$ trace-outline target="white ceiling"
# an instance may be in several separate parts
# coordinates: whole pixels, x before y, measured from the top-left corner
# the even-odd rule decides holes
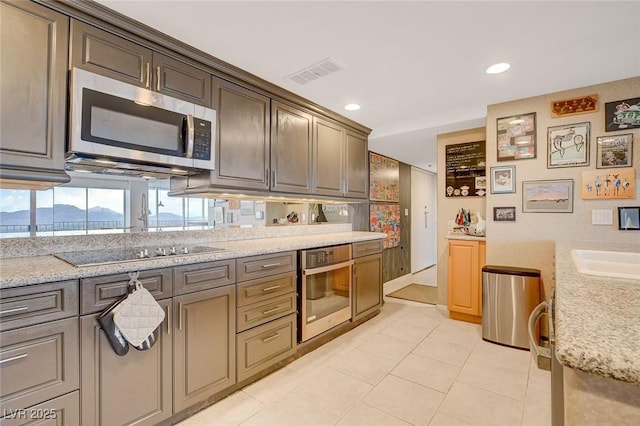
[[[372,128],[370,149],[424,169],[436,171],[436,134],[484,125],[487,105],[631,77],[640,76],[640,1],[580,1],[552,2],[530,1],[491,2],[479,1],[236,1],[98,0],[105,5],[212,55]],[[343,70],[303,85],[284,78],[329,56],[344,66]],[[491,64],[505,61],[513,67],[502,75],[488,75],[483,72]],[[352,112],[341,109],[346,103],[359,103],[363,109]]]

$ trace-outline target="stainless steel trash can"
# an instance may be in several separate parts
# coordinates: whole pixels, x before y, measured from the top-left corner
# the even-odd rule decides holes
[[[540,302],[540,270],[515,267],[487,265],[482,268],[482,338],[487,341],[523,349],[529,350],[528,321],[531,312]]]

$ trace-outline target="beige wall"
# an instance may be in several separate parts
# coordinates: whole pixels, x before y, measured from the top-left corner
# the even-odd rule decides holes
[[[608,102],[640,97],[640,77],[488,106],[487,111],[487,167],[507,165],[516,165],[516,194],[488,194],[486,200],[486,212],[491,220],[494,206],[516,206],[516,222],[496,222],[487,219],[487,264],[529,267],[541,269],[544,288],[544,298],[548,297],[550,289],[553,285],[553,257],[556,240],[579,240],[637,242],[640,234],[632,231],[619,231],[617,224],[617,206],[638,206],[638,175],[636,171],[636,193],[634,199],[606,200],[582,200],[580,196],[582,171],[596,170],[596,137],[605,135],[633,133],[634,139],[633,167],[640,167],[640,129],[611,132],[605,132],[604,104]],[[547,127],[562,125],[587,121],[591,123],[590,166],[547,169]],[[537,127],[537,158],[497,163],[496,119],[502,117],[536,111]],[[542,179],[574,179],[574,198],[573,213],[522,213],[522,182]],[[554,118],[550,118],[551,101],[584,96],[594,94],[599,95],[599,108],[598,112]],[[591,224],[592,209],[611,209],[614,215],[614,224],[610,226],[597,226]]]
[[[472,213],[480,213],[486,220],[486,197],[445,197],[446,179],[445,146],[485,140],[486,136],[485,127],[438,135],[438,168],[439,172],[437,176],[437,227],[438,235],[437,239],[438,291],[438,304],[447,305],[447,273],[448,251],[448,241],[445,237],[447,233],[448,220],[454,220],[459,208],[470,209]]]
[[[640,168],[640,129],[630,129],[613,132],[605,132],[604,106],[607,102],[640,97],[640,77],[628,79],[565,91],[488,106],[486,133],[484,128],[472,129],[438,136],[438,170],[443,171],[438,174],[438,303],[446,305],[447,283],[447,222],[454,218],[459,208],[464,207],[483,212],[487,222],[487,264],[526,267],[540,269],[542,273],[543,297],[547,299],[554,284],[554,253],[556,240],[577,240],[637,242],[640,235],[637,231],[618,231],[617,206],[639,206],[640,183],[639,174],[635,174],[636,193],[634,199],[604,200],[582,200],[580,196],[582,171],[596,170],[596,137],[605,135],[633,133],[634,144],[633,155],[633,168]],[[491,194],[489,190],[486,197],[474,197],[467,199],[445,197],[445,145],[486,140],[487,158],[487,177],[492,166],[516,165],[516,194]],[[590,166],[547,169],[547,127],[587,121],[591,123]],[[531,112],[536,112],[537,140],[537,157],[533,159],[497,162],[496,119]],[[522,213],[522,181],[543,179],[574,179],[574,198],[573,213]],[[550,106],[552,101],[585,96],[594,94],[599,95],[599,108],[597,112],[551,119]],[[516,222],[496,222],[492,221],[493,207],[516,206]],[[609,209],[613,212],[614,222],[611,226],[591,225],[592,209]]]

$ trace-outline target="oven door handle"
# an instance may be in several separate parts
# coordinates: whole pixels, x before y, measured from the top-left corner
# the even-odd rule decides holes
[[[550,348],[541,347],[536,340],[535,333],[535,325],[543,315],[549,315],[549,304],[545,301],[544,301],[537,306],[536,306],[529,317],[528,324],[528,330],[531,353],[535,357],[538,368],[545,370],[551,370],[551,353]]]
[[[349,266],[352,266],[354,263],[353,259],[348,261],[317,268],[307,269],[302,270],[302,275],[310,275],[323,273]]]

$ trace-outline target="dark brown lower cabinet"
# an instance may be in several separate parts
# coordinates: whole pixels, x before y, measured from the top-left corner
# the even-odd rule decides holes
[[[382,281],[382,252],[354,259],[354,298],[352,314],[352,320],[354,321],[381,307],[383,302]]]
[[[131,347],[126,355],[118,356],[111,347],[106,336],[96,320],[97,314],[85,315],[80,318],[82,359],[81,368],[81,424],[86,425],[116,426],[131,425],[153,425],[172,416],[172,369],[173,361],[171,333],[167,320],[172,317],[171,299],[157,301],[166,311],[167,317],[161,326],[158,340],[152,348],[141,352]]]
[[[176,413],[210,397],[236,383],[235,363],[235,284],[173,297],[174,316],[172,320],[174,327],[174,409]]]

